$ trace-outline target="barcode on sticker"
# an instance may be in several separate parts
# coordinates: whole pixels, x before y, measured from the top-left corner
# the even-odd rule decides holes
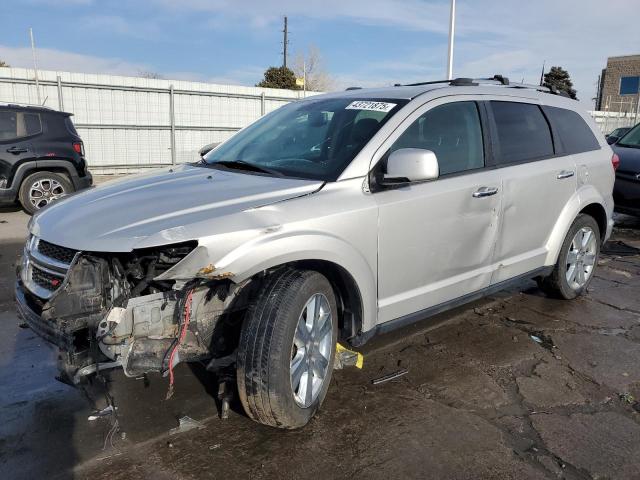
[[[345,108],[348,109],[365,110],[383,112],[388,112],[398,104],[385,102],[367,101],[354,101]]]

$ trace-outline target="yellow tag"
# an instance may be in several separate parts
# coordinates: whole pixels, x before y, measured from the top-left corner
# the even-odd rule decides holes
[[[349,349],[345,347],[341,344],[337,342],[336,348],[336,352],[339,353],[346,352],[352,354],[356,356],[356,361],[355,366],[360,369],[364,368],[363,367],[363,364],[364,358],[362,354],[358,352]]]

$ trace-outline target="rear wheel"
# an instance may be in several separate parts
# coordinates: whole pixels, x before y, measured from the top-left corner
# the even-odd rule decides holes
[[[566,299],[572,299],[584,293],[592,279],[599,255],[601,240],[600,232],[597,222],[590,215],[580,214],[576,219],[569,230],[561,248],[558,260],[551,274],[538,280],[539,285],[545,293]]]
[[[253,420],[271,426],[288,429],[302,427],[312,418],[324,399],[331,379],[337,335],[337,316],[335,297],[331,285],[323,275],[313,271],[285,269],[276,273],[267,281],[262,293],[255,306],[248,312],[242,330],[238,352],[237,373],[239,396],[246,412]]]
[[[73,192],[74,188],[68,178],[61,174],[47,171],[41,171],[30,174],[26,177],[21,184],[19,192],[19,200],[22,206],[29,214],[33,214],[50,203],[60,198]]]

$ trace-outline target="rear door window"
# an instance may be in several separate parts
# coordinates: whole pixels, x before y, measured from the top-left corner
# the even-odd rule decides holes
[[[546,158],[554,155],[554,147],[550,127],[539,106],[534,104],[500,101],[491,101],[490,104],[496,129],[497,143],[494,147],[496,159],[499,164],[510,164]]]
[[[406,148],[413,148],[431,150],[436,154],[441,175],[451,174],[484,167],[484,148],[482,131],[477,104],[471,101],[454,102],[438,106],[426,112],[407,128],[404,132],[393,144],[390,151]]]
[[[42,131],[40,115],[36,113],[21,112],[12,110],[0,110],[0,141],[6,141],[17,140],[21,138],[38,134]]]
[[[556,107],[544,106],[543,109],[553,126],[559,137],[562,148],[562,153],[567,154],[575,154],[600,149],[600,146],[592,131],[583,118],[577,112],[570,110]]]

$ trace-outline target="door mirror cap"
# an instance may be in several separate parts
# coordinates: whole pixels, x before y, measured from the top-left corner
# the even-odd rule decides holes
[[[617,136],[608,135],[607,137],[606,135],[606,140],[609,145],[616,144],[619,139],[619,137]]]
[[[439,167],[437,158],[434,152],[430,150],[410,148],[405,148],[394,151],[390,154],[387,160],[387,172],[383,178],[383,184],[393,184],[419,182],[434,180],[439,177]]]
[[[219,146],[221,142],[213,142],[215,143],[208,144],[202,147],[199,151],[200,156],[203,157],[212,150]]]

